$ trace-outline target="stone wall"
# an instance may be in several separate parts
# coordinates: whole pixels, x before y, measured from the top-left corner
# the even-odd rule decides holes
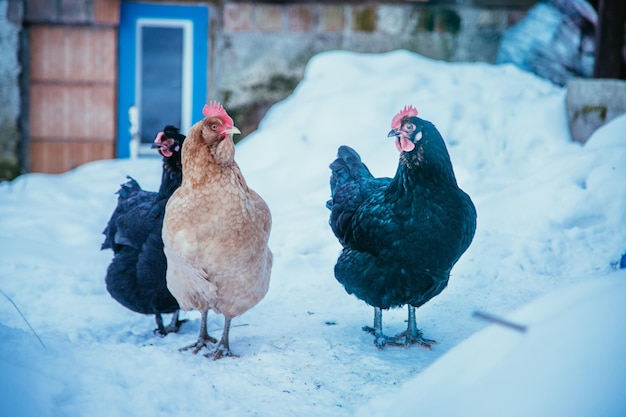
[[[18,0],[12,1],[0,1],[0,55],[3,59],[0,59],[0,179],[12,179],[20,173],[20,163],[18,159],[18,145],[20,141],[19,119],[20,111],[20,94],[19,79],[21,70],[18,56],[23,8],[22,2]]]
[[[431,58],[449,61],[470,61],[494,62],[500,38],[506,29],[522,17],[535,0],[441,0],[360,2],[349,0],[342,2],[266,1],[257,2],[230,0],[148,0],[155,3],[180,4],[206,4],[210,10],[208,86],[206,99],[219,99],[228,108],[245,135],[254,130],[270,106],[288,96],[302,79],[307,61],[317,53],[338,49],[372,53],[401,49],[413,51]],[[37,45],[30,42],[33,32],[65,28],[68,32],[92,31],[105,34],[115,45],[120,0],[0,0],[0,98],[0,180],[10,178],[39,164],[44,172],[57,172],[95,158],[110,157],[116,139],[115,116],[118,112],[112,99],[108,109],[112,115],[99,131],[106,132],[106,149],[94,152],[96,144],[70,138],[51,138],[54,130],[40,129],[43,137],[37,138],[37,121],[31,113],[40,114],[32,105],[41,101],[32,97],[40,80],[46,89],[52,80],[67,92],[101,85],[88,80],[67,79],[46,73],[43,81],[32,75],[32,68],[37,68]],[[107,67],[111,97],[115,96],[117,71],[115,65]],[[98,58],[117,60],[114,46],[99,53]],[[75,111],[68,107],[63,120],[70,120]],[[52,147],[60,143],[67,139],[61,150]],[[57,167],[50,168],[50,162],[58,163]],[[83,68],[91,68],[87,61]]]
[[[297,3],[289,4],[228,2],[212,9],[212,35],[211,69],[209,79],[209,97],[220,99],[237,120],[242,120],[242,138],[255,128],[269,106],[287,96],[302,78],[306,64],[313,55],[324,51],[337,49],[374,53],[402,49],[410,50],[431,58],[449,61],[470,61],[495,62],[499,41],[505,30],[524,15],[524,8],[502,8],[464,7],[452,5],[442,6],[408,3],[390,4],[386,3],[372,4]]]

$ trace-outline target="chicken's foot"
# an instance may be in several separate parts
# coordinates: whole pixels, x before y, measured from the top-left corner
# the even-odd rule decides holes
[[[179,320],[179,309],[173,314],[172,319],[168,326],[164,326],[163,319],[161,314],[155,314],[155,320],[158,328],[154,330],[154,333],[163,336],[165,336],[170,333],[176,333],[179,331],[180,327],[183,323],[187,321],[187,319]]]
[[[155,314],[155,320],[157,327],[153,332],[162,336],[166,335],[167,334],[163,323],[163,319],[161,314]]]
[[[397,346],[408,347],[414,344],[429,350],[432,350],[432,345],[438,343],[434,340],[423,338],[423,333],[416,327],[415,311],[415,307],[408,305],[408,322],[407,329],[394,337],[394,343],[390,343],[391,346]]]
[[[192,354],[197,354],[202,348],[208,347],[208,343],[214,344],[218,342],[216,339],[208,335],[207,326],[207,317],[208,311],[203,311],[205,312],[201,312],[201,322],[200,331],[197,342],[193,344],[182,348],[181,347],[180,351],[185,351],[193,348]]]
[[[231,319],[225,317],[225,322],[222,337],[220,341],[217,346],[216,350],[211,354],[206,354],[205,357],[209,358],[213,358],[213,360],[217,360],[226,357],[239,357],[230,351],[229,344],[229,334],[231,322]]]
[[[389,337],[383,334],[382,325],[382,312],[380,308],[374,306],[374,323],[373,327],[365,326],[361,329],[375,336],[374,344],[380,351],[388,344],[392,344],[396,343],[394,338]]]

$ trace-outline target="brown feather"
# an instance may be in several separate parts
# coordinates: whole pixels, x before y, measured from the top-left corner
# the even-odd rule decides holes
[[[239,316],[260,302],[268,291],[272,261],[272,253],[267,245],[271,227],[271,214],[265,201],[248,186],[234,158],[235,148],[231,133],[222,138],[220,131],[228,127],[219,117],[209,117],[195,124],[190,130],[182,150],[183,180],[181,185],[168,201],[163,226],[164,250],[168,260],[167,281],[168,287],[183,309],[212,310],[229,318]]]

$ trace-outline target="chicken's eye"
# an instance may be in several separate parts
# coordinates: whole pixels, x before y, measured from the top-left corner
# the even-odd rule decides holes
[[[407,131],[411,131],[415,130],[416,126],[414,124],[410,123],[406,125],[406,129]]]
[[[212,130],[217,130],[217,124],[212,124],[211,127]]]

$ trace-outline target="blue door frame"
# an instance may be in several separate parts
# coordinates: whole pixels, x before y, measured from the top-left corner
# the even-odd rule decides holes
[[[119,61],[118,75],[119,79],[118,100],[118,125],[117,158],[126,158],[131,157],[131,122],[128,109],[138,104],[138,86],[141,75],[138,69],[138,51],[141,41],[139,32],[142,22],[160,22],[167,25],[167,22],[177,22],[187,30],[190,36],[185,36],[185,48],[188,48],[186,68],[182,76],[183,89],[188,93],[181,98],[182,117],[180,129],[184,133],[196,121],[202,118],[202,108],[206,101],[206,93],[209,10],[207,6],[170,5],[129,2],[121,2],[119,34]],[[158,132],[148,132],[153,136]]]

